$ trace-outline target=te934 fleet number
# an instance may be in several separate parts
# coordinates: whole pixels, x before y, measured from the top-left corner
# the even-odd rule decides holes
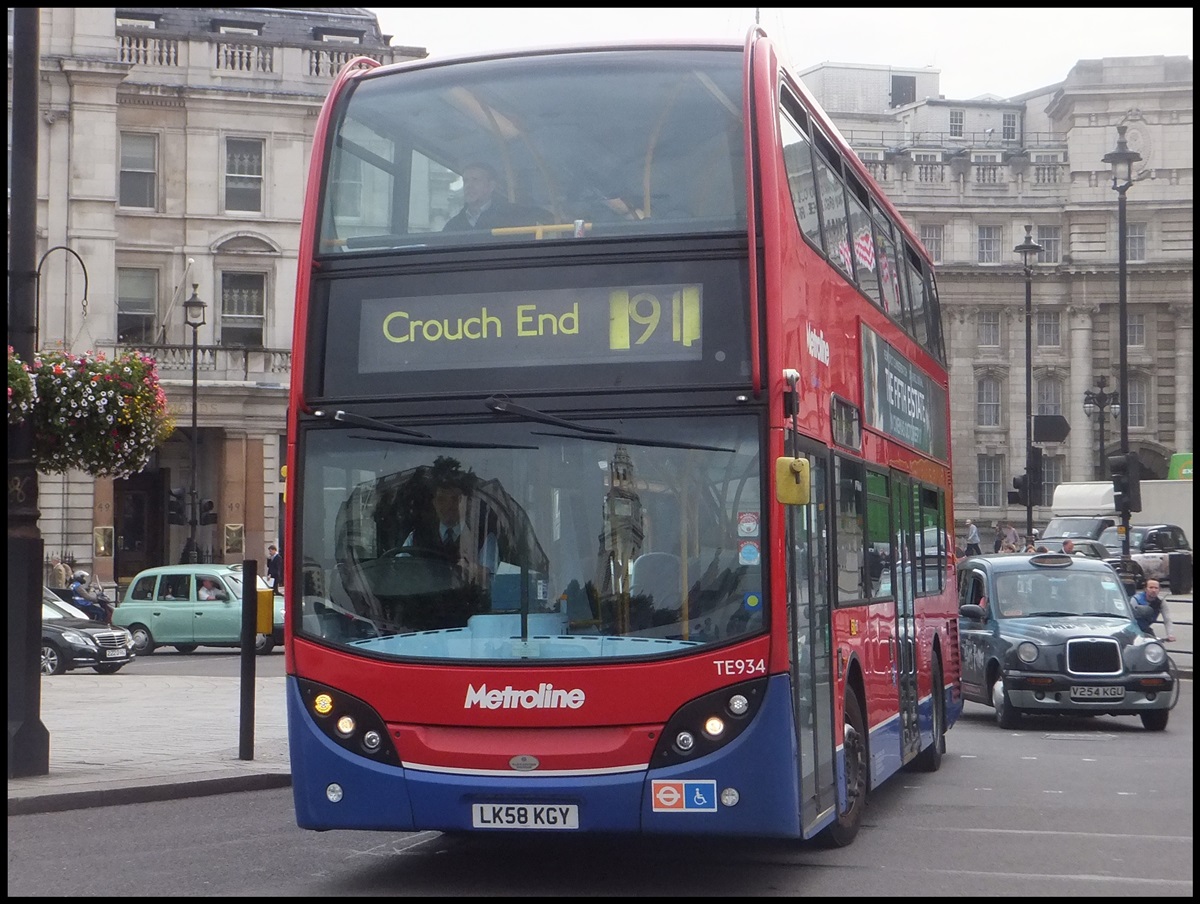
[[[765,659],[744,659],[714,660],[718,676],[732,676],[765,674]]]

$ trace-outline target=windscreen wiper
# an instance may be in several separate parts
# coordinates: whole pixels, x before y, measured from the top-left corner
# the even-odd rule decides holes
[[[343,410],[330,411],[322,410],[313,410],[312,414],[317,417],[347,424],[400,435],[428,439],[431,435],[394,425],[372,418],[347,412]]]
[[[469,449],[524,449],[535,450],[537,446],[499,444],[484,442],[458,441],[449,441],[433,438],[429,434],[389,424],[376,419],[339,410],[335,411],[313,410],[312,414],[317,417],[354,426],[391,434],[389,437],[367,436],[356,435],[352,438],[430,447]]]
[[[602,437],[597,437],[596,441],[602,440],[632,446],[670,448],[727,453],[734,453],[738,450],[732,448],[711,446],[678,441],[641,438],[618,434],[614,434]],[[572,439],[579,439],[571,434],[537,431],[532,431],[532,435]]]
[[[492,411],[501,414],[511,414],[523,419],[569,429],[585,433],[605,435],[613,435],[617,432],[610,428],[589,426],[575,423],[528,407],[515,404],[505,395],[494,395],[485,400],[484,404]]]
[[[454,449],[506,449],[537,450],[539,446],[465,441],[395,436],[383,437],[378,436],[352,435],[352,438],[373,441],[419,446]]]

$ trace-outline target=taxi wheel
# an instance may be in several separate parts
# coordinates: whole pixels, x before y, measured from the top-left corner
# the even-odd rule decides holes
[[[1166,729],[1169,718],[1169,710],[1154,710],[1140,713],[1140,718],[1144,728],[1149,731],[1162,731]]]
[[[134,652],[140,656],[145,656],[153,653],[156,645],[150,630],[146,626],[139,624],[135,624],[128,627],[132,636]]]
[[[1014,729],[1020,726],[1020,715],[1013,707],[1004,687],[1003,676],[997,678],[992,688],[992,702],[995,713],[995,718],[999,727],[1003,729]]]
[[[197,644],[175,644],[175,649],[180,653],[185,654],[189,654],[193,652],[197,649]]]
[[[270,635],[260,634],[256,636],[255,648],[257,655],[265,655],[273,651],[275,645],[274,640]]]

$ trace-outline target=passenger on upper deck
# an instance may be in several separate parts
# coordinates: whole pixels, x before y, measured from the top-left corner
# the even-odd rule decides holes
[[[549,218],[546,212],[515,205],[498,192],[498,178],[494,168],[482,162],[473,162],[466,165],[462,173],[464,206],[460,212],[448,220],[442,231],[488,230],[508,226],[529,225],[548,222]]]

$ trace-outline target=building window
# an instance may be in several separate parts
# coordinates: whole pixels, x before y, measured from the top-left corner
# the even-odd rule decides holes
[[[950,137],[963,137],[964,133],[965,119],[965,110],[951,110],[949,114],[950,120]]]
[[[891,84],[890,107],[895,107],[916,102],[916,76],[891,75]]]
[[[981,427],[1000,427],[1000,383],[998,379],[992,376],[986,376],[979,379],[977,386],[977,425]]]
[[[1057,347],[1061,346],[1060,327],[1060,313],[1056,311],[1039,311],[1036,316],[1036,346],[1041,347]]]
[[[1058,485],[1063,482],[1065,470],[1065,456],[1043,456],[1042,463],[1042,499],[1046,505],[1053,499],[1054,492]]]
[[[226,346],[260,348],[264,347],[266,276],[261,273],[225,272],[221,276],[221,344]]]
[[[1017,128],[1017,114],[1014,112],[1007,112],[1002,114],[1002,136],[1003,140],[1015,140],[1017,136],[1016,132]]]
[[[1145,314],[1127,314],[1127,346],[1140,348],[1146,346],[1145,323]]]
[[[263,161],[263,141],[259,139],[231,139],[226,141],[226,194],[225,205],[227,210],[262,212]]]
[[[978,324],[978,344],[982,347],[997,347],[1001,346],[1000,323],[1000,312],[996,310],[979,312],[977,320]]]
[[[978,465],[978,474],[977,491],[979,506],[998,507],[1001,503],[1001,494],[1003,467],[1003,460],[1001,456],[995,455],[979,455],[977,459]]]
[[[978,263],[999,263],[1001,259],[1001,239],[1002,229],[998,226],[979,226],[978,231]]]
[[[121,164],[119,194],[119,202],[122,207],[155,209],[156,204],[156,172],[157,138],[154,134],[130,133],[122,132],[121,137]]]
[[[1038,381],[1035,413],[1039,415],[1062,415],[1062,384],[1059,380],[1046,378]]]
[[[319,39],[323,42],[332,43],[362,44],[361,36],[356,34],[342,34],[327,32],[320,32]]]
[[[1143,261],[1147,259],[1147,227],[1145,223],[1133,223],[1127,225],[1126,238],[1127,238],[1126,253],[1127,261]]]
[[[1041,245],[1043,249],[1037,256],[1037,263],[1058,263],[1061,258],[1061,226],[1039,226],[1037,228],[1037,235],[1036,242]]]
[[[157,323],[157,271],[150,269],[117,268],[117,342],[122,345],[146,345],[155,343]]]
[[[941,262],[943,258],[944,225],[921,225],[920,230],[920,240],[935,262]]]
[[[1131,376],[1128,382],[1128,422],[1130,427],[1146,427],[1148,423],[1148,406],[1149,390],[1148,381],[1145,377],[1137,376]]]

